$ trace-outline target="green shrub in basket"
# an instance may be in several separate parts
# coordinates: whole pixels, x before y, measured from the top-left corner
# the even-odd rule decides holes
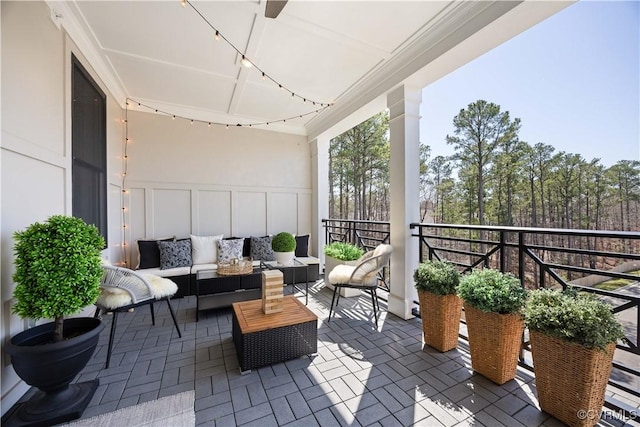
[[[494,269],[476,269],[470,273],[463,275],[457,288],[457,293],[465,302],[484,312],[493,312],[501,314],[520,313],[527,298],[527,292],[521,285],[519,279],[509,273],[503,273]]]

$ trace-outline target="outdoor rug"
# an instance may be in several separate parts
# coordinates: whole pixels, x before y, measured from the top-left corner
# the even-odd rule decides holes
[[[125,426],[148,427],[193,427],[195,423],[194,401],[196,396],[194,391],[189,391],[124,408],[93,417],[74,421],[59,427],[104,427]]]

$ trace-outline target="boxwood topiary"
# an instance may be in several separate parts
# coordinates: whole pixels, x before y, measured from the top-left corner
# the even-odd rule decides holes
[[[285,232],[281,232],[274,236],[272,240],[272,249],[276,252],[293,252],[296,248],[296,242],[295,238],[291,233]]]
[[[334,242],[329,244],[324,247],[324,251],[325,255],[335,258],[342,261],[353,261],[358,259],[364,254],[364,250],[359,247],[349,243],[339,242]]]
[[[516,277],[509,273],[503,273],[497,270],[491,269],[477,269],[468,274],[461,276],[460,283],[457,288],[457,293],[465,302],[484,312],[493,312],[501,314],[520,313],[527,297],[526,290],[520,285],[520,281]]]
[[[21,317],[34,319],[53,318],[55,322],[54,342],[61,341],[63,337],[63,316],[76,313],[84,307],[94,303],[99,295],[99,287],[102,274],[100,252],[106,245],[96,226],[86,224],[82,219],[61,215],[54,215],[43,223],[36,222],[24,230],[14,233],[15,272],[12,277],[16,285],[13,295],[17,301],[12,310]]]
[[[459,283],[460,275],[455,265],[449,262],[436,260],[422,262],[415,271],[413,277],[415,282],[415,286],[418,291],[427,291],[437,295],[450,295],[456,293],[456,288]]]
[[[596,348],[603,349],[609,344],[616,341],[624,336],[621,326],[615,318],[609,305],[599,300],[595,296],[584,293],[577,293],[572,288],[568,288],[568,293],[550,289],[542,289],[531,291],[524,311],[525,317],[525,323],[528,328],[553,337],[582,345],[588,348]]]

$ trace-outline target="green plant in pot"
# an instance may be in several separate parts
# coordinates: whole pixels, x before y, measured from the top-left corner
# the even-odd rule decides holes
[[[572,287],[563,292],[558,290],[542,289],[531,291],[524,311],[525,323],[529,330],[538,398],[541,409],[568,425],[579,426],[593,426],[600,420],[599,415],[603,405],[606,387],[610,376],[616,341],[624,336],[622,330],[609,305],[599,300],[595,296],[577,292]]]
[[[422,262],[415,271],[413,276],[419,299],[424,341],[428,345],[442,352],[448,351],[457,347],[462,304],[462,300],[456,295],[456,288],[459,283],[460,275],[455,265],[448,262],[436,260]]]
[[[350,243],[342,242],[333,242],[324,246],[323,250],[325,257],[324,277],[328,278],[332,270],[337,266],[341,264],[356,265],[365,252],[362,248]],[[358,296],[362,293],[360,290],[347,288],[342,288],[340,291],[340,296],[347,297]],[[330,289],[334,288],[327,284]]]
[[[56,214],[43,223],[34,223],[24,230],[14,233],[15,271],[12,278],[15,283],[13,312],[23,317],[35,320],[49,318],[55,321],[28,329],[14,336],[5,347],[6,352],[12,356],[12,364],[17,374],[28,384],[41,389],[29,401],[23,404],[12,416],[19,420],[41,420],[54,424],[80,417],[98,386],[98,380],[68,385],[83,368],[95,351],[100,333],[105,326],[96,318],[65,318],[94,303],[99,295],[99,287],[102,274],[100,252],[106,244],[95,226],[86,224],[82,219]]]
[[[286,232],[282,232],[275,235],[272,240],[272,247],[277,263],[281,265],[291,265],[293,259],[295,254],[296,245],[296,241],[294,236],[290,233]]]
[[[478,269],[461,277],[457,292],[464,302],[465,315],[468,331],[472,369],[499,385],[515,378],[519,353],[521,348],[524,325],[522,311],[527,294],[517,278],[510,274],[491,269]]]
[[[357,260],[364,254],[364,250],[359,247],[349,243],[339,242],[334,242],[329,244],[324,247],[324,251],[325,255],[336,259],[342,261],[353,261]]]

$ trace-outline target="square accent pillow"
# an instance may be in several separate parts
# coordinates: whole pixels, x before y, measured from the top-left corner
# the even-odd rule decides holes
[[[217,262],[217,256],[218,248],[217,241],[222,239],[224,235],[208,236],[200,236],[190,235],[192,252],[192,261],[194,265],[201,264],[208,264]]]
[[[218,241],[218,262],[229,262],[235,259],[242,259],[243,255],[243,247],[245,239],[241,238],[236,239],[223,239]]]
[[[256,260],[271,261],[275,261],[275,256],[272,247],[272,236],[265,236],[263,237],[250,237],[251,244],[250,255],[252,259]]]
[[[308,257],[309,245],[309,234],[304,235],[295,235],[296,242],[295,257]]]
[[[172,236],[171,238],[161,239],[138,240],[139,258],[137,269],[141,269],[156,268],[160,267],[160,254],[158,244],[158,240],[165,241],[173,241],[174,239]]]
[[[182,239],[170,242],[159,241],[158,245],[160,253],[160,268],[161,270],[179,267],[192,266],[191,243],[191,239]]]

